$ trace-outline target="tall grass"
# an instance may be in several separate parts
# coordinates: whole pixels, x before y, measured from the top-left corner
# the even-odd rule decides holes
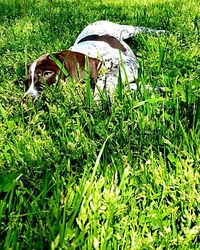
[[[74,1],[54,0],[53,5],[48,1],[26,1],[26,17],[24,13],[24,1],[6,0],[0,3],[0,50],[1,56],[0,79],[0,214],[0,249],[166,249],[199,249],[200,245],[200,197],[199,193],[200,177],[200,135],[199,48],[199,12],[198,1],[136,1]],[[136,93],[126,89],[120,80],[111,107],[106,96],[102,96],[102,102],[94,102],[88,85],[73,84],[70,80],[66,83],[60,81],[53,87],[44,86],[44,91],[36,102],[29,100],[22,106],[20,100],[24,92],[22,83],[25,73],[25,65],[43,53],[61,50],[70,47],[78,34],[85,25],[101,18],[116,22],[168,30],[170,35],[161,37],[137,36],[131,46],[139,59],[140,71],[137,82],[139,89]],[[163,92],[146,91],[143,86],[147,84],[153,87],[163,87]]]

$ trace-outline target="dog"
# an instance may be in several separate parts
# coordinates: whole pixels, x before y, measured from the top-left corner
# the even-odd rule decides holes
[[[23,99],[24,101],[28,94],[37,99],[42,88],[42,82],[45,82],[49,85],[55,84],[58,74],[63,81],[67,80],[68,76],[74,81],[84,82],[84,75],[87,68],[90,79],[90,84],[95,96],[99,94],[99,91],[105,91],[113,95],[119,81],[119,73],[122,82],[126,82],[132,90],[137,90],[137,86],[135,80],[138,76],[138,63],[135,55],[126,41],[131,38],[142,32],[160,34],[165,33],[165,30],[158,30],[142,27],[137,27],[129,25],[123,25],[104,20],[100,21],[97,21],[85,27],[81,33],[78,36],[74,44],[70,49],[55,53],[42,55],[32,63],[30,64],[28,72],[29,72],[26,82],[28,89],[24,95]],[[65,69],[65,75],[63,68]]]

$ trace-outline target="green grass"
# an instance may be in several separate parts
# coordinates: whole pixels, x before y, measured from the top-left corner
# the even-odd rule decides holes
[[[160,249],[200,249],[200,120],[199,11],[198,0],[140,1],[90,1],[54,0],[28,1],[24,9],[24,1],[14,0],[1,0],[0,5],[0,100],[0,249]],[[129,93],[120,84],[111,107],[105,98],[99,103],[94,102],[87,86],[59,83],[53,87],[46,87],[39,99],[34,103],[29,101],[21,107],[20,102],[25,90],[21,87],[25,72],[25,66],[43,53],[62,50],[71,46],[79,32],[88,24],[99,19],[107,19],[115,22],[169,30],[169,35],[160,37],[138,36],[135,40],[132,47],[138,58],[140,65],[140,73],[138,81],[140,88],[137,93]],[[166,87],[164,93],[149,93],[142,88],[143,84]]]

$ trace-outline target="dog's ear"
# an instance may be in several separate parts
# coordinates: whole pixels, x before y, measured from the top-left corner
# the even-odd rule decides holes
[[[60,62],[65,68],[69,75],[72,79],[75,79],[76,67],[78,61],[78,64],[80,60],[76,58],[75,57],[74,53],[69,50],[63,50],[65,51],[57,52],[53,53],[53,54]],[[65,80],[66,77],[63,73],[61,79]]]
[[[98,74],[102,64],[102,61],[98,60],[100,59],[93,58],[89,58],[90,74],[90,75],[92,82],[95,82],[97,80]]]
[[[75,78],[77,75],[79,79],[79,81],[83,81],[84,76],[84,72],[86,65],[87,61],[89,63],[88,66],[89,66],[90,76],[92,82],[96,81],[98,74],[99,71],[101,67],[102,63],[99,59],[87,57],[83,54],[78,52],[74,52],[69,50],[64,50],[63,52],[53,54],[60,60],[60,61],[64,63],[65,67],[72,79],[76,79]]]

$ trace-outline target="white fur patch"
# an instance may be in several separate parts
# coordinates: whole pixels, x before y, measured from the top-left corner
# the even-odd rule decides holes
[[[30,96],[37,98],[39,95],[38,91],[36,90],[35,85],[34,79],[35,71],[37,63],[38,60],[37,60],[33,62],[30,68],[31,76],[31,84],[29,88],[25,94],[23,98],[24,98],[28,95],[32,95]]]

